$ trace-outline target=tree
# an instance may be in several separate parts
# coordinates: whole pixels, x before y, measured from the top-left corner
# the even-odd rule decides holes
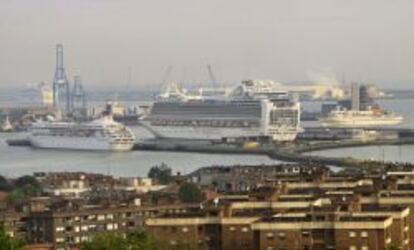
[[[178,195],[181,202],[188,203],[201,202],[202,200],[202,193],[200,189],[196,184],[192,183],[185,183],[180,186]]]
[[[191,241],[178,241],[173,245],[166,241],[158,240],[154,239],[145,232],[143,231],[136,231],[129,233],[124,238],[121,234],[113,232],[97,234],[90,240],[92,241],[82,243],[80,247],[81,250],[190,250],[197,249],[195,242]],[[5,250],[7,249],[2,249],[0,246],[0,250]]]
[[[98,234],[91,239],[91,241],[82,243],[80,250],[155,250],[155,243],[145,232],[141,231],[136,231],[129,233],[124,238],[121,234],[112,232],[113,233],[104,233]]]
[[[24,198],[27,197],[35,196],[40,194],[42,190],[41,185],[33,176],[26,175],[26,176],[19,177],[19,178],[14,181],[10,191],[9,200],[11,202],[15,202]]]
[[[14,238],[8,235],[4,227],[0,227],[0,250],[19,250],[24,248],[25,244],[23,240]]]
[[[0,191],[4,191],[7,192],[11,191],[13,187],[12,186],[6,178],[0,175]]]
[[[167,165],[163,163],[159,166],[152,166],[148,173],[148,177],[154,179],[158,180],[159,183],[163,185],[165,185],[172,181],[172,169],[167,166]]]
[[[84,250],[127,250],[129,249],[125,238],[121,235],[117,233],[102,233],[94,236],[91,241],[87,242],[85,242],[81,245],[81,249]]]
[[[387,247],[386,250],[401,250],[401,248],[394,245],[391,245]]]
[[[154,242],[148,235],[148,234],[142,231],[136,231],[129,233],[126,238],[127,244],[128,245],[130,250],[150,250],[155,248]]]
[[[39,182],[34,177],[29,175],[27,175],[17,178],[14,183],[15,187],[19,188],[23,188],[29,186],[37,188],[40,188],[41,186]]]

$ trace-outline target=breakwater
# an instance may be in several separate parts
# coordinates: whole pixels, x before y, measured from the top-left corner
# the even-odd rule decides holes
[[[342,140],[344,141],[325,141],[319,142],[299,141],[295,143],[277,144],[266,144],[253,148],[246,148],[241,145],[218,143],[214,143],[210,141],[181,140],[159,139],[152,139],[141,142],[135,144],[133,150],[148,151],[188,152],[192,153],[221,154],[265,155],[271,158],[285,162],[306,163],[330,165],[346,168],[351,168],[381,164],[381,162],[362,160],[349,157],[333,157],[306,155],[304,153],[308,152],[339,148],[368,146],[379,145],[395,145],[414,144],[414,138],[400,138],[398,139],[362,141]],[[7,140],[8,146],[30,146],[30,142],[26,140]]]

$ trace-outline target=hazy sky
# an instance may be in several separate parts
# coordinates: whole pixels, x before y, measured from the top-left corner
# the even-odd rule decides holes
[[[227,82],[235,82],[245,78],[271,79],[283,82],[310,80],[317,80],[325,75],[336,75],[339,79],[344,71],[348,80],[377,82],[386,87],[410,87],[414,80],[414,0],[177,0],[0,0],[0,87],[19,86],[44,80],[50,82],[53,78],[56,43],[63,43],[65,47],[65,61],[67,73],[70,79],[76,74],[81,74],[85,84],[89,86],[125,86],[130,66],[133,86],[157,85],[161,80],[167,66],[172,64],[173,68],[170,80],[201,82],[209,80],[205,65],[211,64],[217,79]]]

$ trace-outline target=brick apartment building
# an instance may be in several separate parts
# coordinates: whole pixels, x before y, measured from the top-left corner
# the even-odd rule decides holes
[[[333,174],[325,169],[288,167],[275,170],[265,167],[244,169],[240,167],[235,170],[224,169],[228,174],[221,175],[222,167],[218,172],[213,169],[198,172],[195,180],[205,190],[214,191],[211,199],[195,204],[182,204],[177,201],[176,194],[140,194],[138,201],[133,196],[128,195],[126,200],[112,200],[109,193],[124,194],[124,192],[107,190],[100,192],[89,192],[89,201],[85,202],[84,194],[76,191],[76,197],[69,196],[32,198],[27,204],[21,204],[17,210],[3,209],[0,214],[0,221],[10,235],[26,239],[33,249],[65,249],[72,248],[102,232],[115,232],[123,234],[136,230],[145,230],[158,241],[174,246],[184,242],[196,249],[259,249],[271,250],[294,249],[309,250],[320,249],[373,250],[394,246],[404,250],[414,249],[414,175],[410,172],[348,174]],[[168,198],[155,204],[148,201],[155,197],[159,200],[164,195]],[[103,202],[92,203],[96,197],[104,193]],[[219,192],[214,188],[223,188],[227,190]],[[167,186],[166,190],[177,190]]]

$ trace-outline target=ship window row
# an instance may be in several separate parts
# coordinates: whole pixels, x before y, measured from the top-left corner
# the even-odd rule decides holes
[[[153,120],[151,124],[157,126],[190,126],[197,127],[201,126],[206,127],[204,126],[211,127],[246,127],[246,128],[259,126],[260,123],[257,121],[216,121],[212,120],[208,121],[187,121],[167,120]]]
[[[34,130],[32,134],[36,136],[58,136],[79,137],[94,137],[98,136],[102,137],[106,137],[108,136],[112,138],[130,138],[131,134],[126,131],[107,131],[101,130],[103,131],[86,130],[82,131],[62,130]]]
[[[270,125],[283,126],[297,126],[299,121],[297,120],[299,119],[294,119],[288,118],[290,119],[276,119],[272,120],[272,118],[269,122]]]

